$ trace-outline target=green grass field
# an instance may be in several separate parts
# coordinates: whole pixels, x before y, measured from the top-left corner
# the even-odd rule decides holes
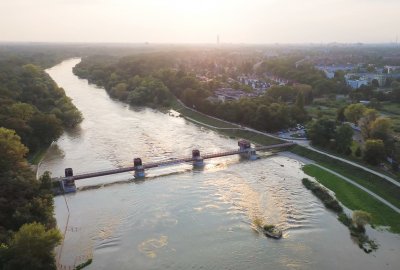
[[[400,208],[400,187],[397,186],[380,177],[366,171],[362,169],[324,155],[305,148],[300,146],[296,146],[290,151],[299,155],[315,161],[319,164],[353,180],[354,181],[370,190],[399,208]]]
[[[315,98],[312,104],[308,105],[305,107],[308,113],[311,117],[316,118],[320,115],[326,116],[330,118],[336,119],[336,117],[337,109],[347,104],[348,103],[344,100],[332,100],[325,98]]]
[[[352,210],[363,210],[372,214],[372,224],[380,226],[390,226],[390,231],[397,233],[400,233],[400,215],[390,208],[373,197],[337,176],[330,173],[314,165],[310,164],[303,167],[303,171],[310,176],[315,177],[317,181],[335,193],[337,199],[348,208]]]
[[[400,104],[394,103],[383,103],[381,110],[392,114],[396,114],[400,116]]]

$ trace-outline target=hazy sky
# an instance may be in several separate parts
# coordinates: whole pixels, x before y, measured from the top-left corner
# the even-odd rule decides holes
[[[191,43],[215,43],[219,33],[221,42],[238,43],[260,43],[347,42],[393,42],[400,33],[400,0],[0,0],[0,41],[110,42]]]

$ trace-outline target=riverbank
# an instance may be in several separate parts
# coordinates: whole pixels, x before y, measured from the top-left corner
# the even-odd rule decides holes
[[[45,155],[47,151],[50,146],[49,144],[48,146],[44,147],[42,147],[30,155],[28,155],[27,160],[28,160],[30,164],[35,165],[39,165],[40,161],[41,162]]]
[[[275,144],[284,143],[285,141],[267,136],[257,133],[251,131],[237,124],[233,124],[202,113],[188,108],[184,106],[175,98],[171,105],[172,109],[180,113],[182,117],[193,123],[212,129],[233,139],[238,138],[245,139],[250,141],[256,144],[266,146]]]
[[[400,233],[400,215],[390,208],[364,191],[347,182],[341,178],[312,164],[308,164],[303,167],[303,171],[308,175],[313,177],[324,186],[335,193],[336,198],[346,207],[351,210],[362,210],[372,214],[372,225],[381,226],[390,226],[390,231],[396,233]]]
[[[366,171],[362,169],[351,165],[341,161],[300,146],[293,147],[290,151],[296,154],[307,158],[313,160],[320,165],[338,173],[344,176],[349,178],[362,186],[373,192],[397,207],[400,208],[400,187],[393,184],[380,177]]]
[[[315,182],[307,178],[303,178],[302,181],[303,185],[308,189],[318,198],[322,201],[326,208],[331,210],[336,213],[339,221],[349,228],[350,234],[356,240],[359,247],[363,249],[366,253],[370,253],[374,250],[377,250],[378,246],[374,240],[370,240],[366,234],[364,225],[360,226],[356,226],[356,221],[345,213],[343,208],[336,199],[331,195],[329,190],[324,186],[320,185],[320,183]],[[304,167],[303,170],[310,168],[319,168],[311,164],[309,167]],[[365,215],[370,216],[370,214],[364,211]],[[353,212],[353,216],[357,211]],[[359,212],[363,211],[357,210]]]
[[[50,143],[48,146],[44,147],[42,147],[30,155],[28,153],[27,161],[29,162],[31,169],[34,173],[36,177],[36,179],[39,179],[40,175],[38,175],[38,169],[42,160],[43,160],[47,152],[51,145]]]
[[[328,155],[333,155],[339,158],[341,158],[354,163],[360,166],[367,168],[383,175],[391,178],[400,183],[400,173],[394,173],[390,171],[384,169],[378,166],[374,166],[369,164],[365,162],[360,158],[358,158],[351,156],[347,156],[343,154],[340,154],[332,150],[320,147],[314,146],[313,147],[314,149],[323,152]]]
[[[322,154],[316,152],[301,146],[296,146],[289,151],[294,154],[294,158],[298,160],[306,159],[315,162],[340,174],[350,178],[362,186],[372,191],[397,207],[400,207],[400,189],[391,183],[375,175],[364,170]],[[380,226],[391,226],[391,232],[400,233],[400,226],[395,222],[396,218],[400,220],[400,215],[386,205],[379,201],[369,194],[336,176],[332,174],[330,175],[337,178],[331,182],[325,186],[325,181],[321,180],[321,184],[338,194],[337,198],[344,205],[350,209],[355,210],[360,209],[372,213],[374,217],[373,224]],[[172,107],[174,110],[179,112],[187,120],[214,130],[230,137],[247,139],[257,144],[266,145],[282,142],[280,140],[264,135],[260,133],[256,133],[243,127],[209,116],[186,107],[177,100],[175,100]],[[323,178],[330,172],[322,171],[318,176]],[[341,183],[336,188],[334,183]],[[341,182],[345,183],[344,187]]]

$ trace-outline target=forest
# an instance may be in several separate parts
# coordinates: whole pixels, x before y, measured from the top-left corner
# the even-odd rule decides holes
[[[75,74],[105,88],[112,97],[134,105],[149,106],[169,106],[176,96],[188,106],[223,119],[243,124],[263,130],[270,131],[276,131],[298,123],[303,123],[309,119],[303,106],[313,98],[309,89],[303,85],[282,87],[277,86],[267,94],[252,98],[243,98],[239,100],[223,102],[216,102],[211,100],[215,90],[225,85],[227,77],[233,73],[240,74],[246,70],[251,71],[252,64],[245,58],[232,58],[228,61],[222,57],[218,58],[226,64],[226,68],[221,64],[206,64],[208,59],[199,59],[195,61],[190,53],[173,55],[158,53],[117,58],[106,56],[99,57],[95,56],[85,58],[74,69]],[[194,72],[199,62],[203,63],[202,73],[214,76],[216,79],[206,82],[200,81]],[[235,64],[239,67],[239,70],[231,69]],[[221,75],[217,70],[222,70]]]
[[[50,57],[43,53],[23,53],[15,51],[11,53],[0,52],[0,244],[0,269],[56,269],[54,254],[54,249],[60,242],[62,237],[56,226],[54,215],[53,194],[50,174],[46,173],[38,179],[26,159],[28,155],[48,146],[62,134],[63,130],[78,125],[82,120],[81,114],[65,94],[45,72],[44,68],[57,63],[64,56]]]

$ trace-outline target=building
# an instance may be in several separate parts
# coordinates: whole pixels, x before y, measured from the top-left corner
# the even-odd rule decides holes
[[[363,85],[367,86],[369,84],[368,80],[364,77],[361,77],[354,74],[346,74],[345,76],[346,84],[352,88],[354,89],[358,89],[359,88]]]
[[[386,76],[382,74],[370,73],[350,73],[345,75],[345,78],[347,85],[354,89],[357,89],[363,85],[368,85],[372,84],[372,81],[375,80],[378,82],[379,86],[383,86],[385,84],[386,80]]]
[[[232,88],[220,88],[215,91],[215,95],[218,99],[219,101],[223,102],[227,101],[238,100],[243,97],[247,95],[246,94],[244,91],[240,90],[236,90]]]
[[[323,70],[325,74],[328,79],[331,79],[335,77],[335,72],[325,69]]]
[[[354,65],[316,65],[315,68],[324,72],[327,77],[328,78],[330,79],[334,77],[335,72],[340,71],[348,72],[356,68],[355,67]]]
[[[238,100],[245,97],[249,98],[253,98],[258,96],[261,94],[256,92],[248,93],[241,90],[237,90],[232,88],[220,88],[216,90],[215,89],[214,95],[215,93],[215,97],[211,99],[208,100],[212,102],[215,101],[219,101],[221,102]]]
[[[264,81],[260,80],[256,78],[252,78],[247,76],[239,76],[238,79],[241,83],[251,87],[254,89],[252,90],[260,91],[264,91],[270,87],[270,84]]]
[[[398,73],[400,73],[400,66],[389,66],[387,65],[383,67],[385,68],[383,69],[387,70],[387,74]]]

